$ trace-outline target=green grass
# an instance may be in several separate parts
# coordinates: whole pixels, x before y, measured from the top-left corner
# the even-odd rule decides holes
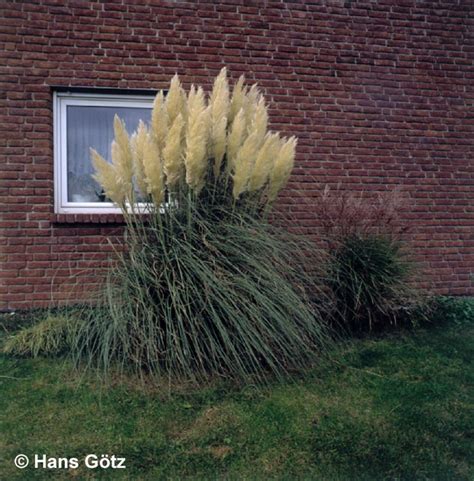
[[[168,394],[166,389],[123,382],[104,388],[89,374],[78,383],[79,377],[66,362],[48,359],[16,359],[6,356],[0,357],[1,480],[74,479],[120,479],[143,480],[178,479],[237,479],[386,480],[474,480],[474,368],[474,323],[452,323],[427,330],[353,341],[333,353],[333,361],[326,361],[297,381],[257,388],[251,385],[239,388],[217,381],[194,392],[183,387]],[[127,469],[123,472],[108,470],[101,473],[81,467],[77,470],[17,470],[11,461],[18,453],[80,458],[89,453],[108,453],[126,457]]]

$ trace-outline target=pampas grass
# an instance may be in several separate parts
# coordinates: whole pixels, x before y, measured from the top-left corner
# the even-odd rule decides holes
[[[265,185],[269,178],[270,173],[272,169],[273,161],[277,157],[280,146],[279,142],[278,135],[268,133],[262,147],[259,151],[254,164],[249,180],[248,189],[250,192],[259,191]]]
[[[269,376],[284,377],[311,365],[330,343],[326,327],[329,304],[323,288],[306,274],[303,265],[301,242],[267,224],[248,216],[240,215],[216,222],[215,218],[210,219],[192,203],[182,198],[181,209],[166,212],[160,217],[149,217],[147,227],[140,236],[130,236],[127,242],[128,252],[120,255],[117,264],[110,274],[101,309],[82,330],[76,345],[78,360],[99,368],[106,373],[114,366],[127,371],[154,376],[158,379],[186,378],[197,382],[216,375],[254,382],[264,382]],[[313,307],[305,293],[305,286],[311,286],[320,301],[318,309]],[[191,209],[192,226],[182,213]]]
[[[184,164],[182,155],[183,141],[183,135],[182,135],[184,124],[182,113],[179,113],[174,120],[170,129],[162,152],[163,160],[163,168],[166,179],[166,184],[170,187],[174,186],[181,180],[184,169]]]
[[[248,204],[248,198],[243,202],[238,202],[249,193],[258,211],[262,205],[274,202],[279,190],[285,186],[294,163],[296,138],[285,139],[275,132],[268,131],[268,110],[263,97],[256,85],[246,87],[242,76],[233,88],[231,96],[225,67],[215,79],[211,93],[207,99],[202,88],[191,87],[187,96],[177,75],[173,76],[168,93],[159,92],[154,101],[150,126],[140,123],[137,130],[129,138],[123,122],[117,117],[114,121],[115,138],[112,145],[112,162],[110,166],[97,152],[92,151],[93,164],[96,170],[95,177],[109,198],[119,206],[132,205],[136,200],[136,192],[140,191],[143,197],[162,201],[165,196],[161,194],[163,179],[171,197],[188,196],[199,196],[204,189],[205,184],[215,186],[219,183],[232,186],[225,191],[233,198],[235,206]],[[149,145],[149,140],[153,141],[154,147]]]
[[[234,87],[232,92],[232,96],[229,109],[228,121],[230,125],[234,120],[240,110],[245,108],[246,94],[245,79],[242,74],[237,82]]]
[[[226,148],[226,134],[229,112],[229,88],[226,75],[226,70],[224,67],[215,80],[209,103],[210,105],[210,113],[211,117],[210,122],[210,154],[214,161],[213,170],[215,178],[219,177],[222,163]]]
[[[188,99],[188,118],[186,134],[186,146],[184,160],[186,171],[186,182],[192,190],[198,194],[204,186],[207,167],[207,143],[209,134],[210,116],[210,108],[206,106],[204,95],[202,88],[195,89],[192,85]]]
[[[275,199],[281,189],[287,182],[294,164],[295,150],[297,141],[295,137],[292,137],[284,142],[280,140],[280,146],[279,151],[276,156],[274,165],[270,175],[270,180],[268,188],[268,198],[271,203]]]
[[[157,145],[156,145],[151,134],[147,132],[144,145],[143,158],[143,162],[145,178],[144,180],[147,194],[151,195],[151,199],[154,205],[159,206],[163,201],[165,196],[164,175],[164,169]]]
[[[148,134],[147,129],[143,121],[140,121],[137,131],[132,136],[130,141],[132,153],[134,173],[137,185],[142,195],[146,196],[148,190],[145,171],[144,162],[145,153],[148,147],[147,140],[147,136]]]
[[[228,135],[227,152],[227,171],[235,170],[236,166],[237,159],[237,154],[239,151],[245,138],[247,125],[246,127],[244,109],[241,108],[235,117],[231,127]]]
[[[98,152],[91,148],[91,154],[92,162],[96,172],[95,173],[94,178],[102,187],[106,193],[106,194],[113,202],[119,206],[125,205],[125,190],[120,183],[118,174],[117,174],[115,166],[108,163]]]
[[[111,153],[112,157],[112,162],[116,167],[116,173],[119,183],[122,187],[126,198],[131,201],[132,200],[131,196],[133,172],[132,152],[131,149],[130,140],[126,128],[125,123],[116,115],[114,119],[114,127],[115,139],[112,143]]]
[[[151,124],[151,130],[153,138],[157,145],[158,150],[161,151],[164,147],[169,126],[169,119],[168,110],[165,104],[165,99],[163,91],[160,91],[157,95],[155,99],[153,104]],[[171,99],[168,95],[167,100]]]
[[[141,123],[129,141],[122,123],[116,123],[115,155],[110,166],[96,159],[96,177],[110,198],[119,200],[126,223],[125,249],[117,253],[117,262],[110,272],[103,297],[77,337],[75,347],[77,359],[102,368],[107,373],[113,365],[162,378],[183,377],[197,380],[217,375],[261,381],[269,374],[284,376],[311,363],[328,342],[325,319],[329,303],[324,289],[306,273],[300,251],[309,252],[310,248],[267,223],[266,216],[278,192],[286,184],[294,162],[296,138],[286,139],[268,129],[267,105],[257,87],[246,88],[242,76],[234,87],[232,97],[224,68],[215,80],[208,100],[202,88],[192,86],[187,97],[177,76],[173,77],[167,97],[159,93],[154,103],[150,128]],[[146,196],[145,216],[136,212],[133,198],[136,188]],[[308,285],[319,298],[316,309],[309,301],[306,291]],[[121,197],[116,191],[125,188]]]
[[[171,126],[179,114],[184,118],[185,117],[186,99],[185,93],[181,85],[178,75],[176,74],[172,79],[170,84],[170,88],[166,97],[166,103],[165,101],[167,115],[169,123]]]

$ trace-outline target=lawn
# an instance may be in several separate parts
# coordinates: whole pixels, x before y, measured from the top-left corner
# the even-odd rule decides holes
[[[220,381],[194,391],[181,387],[170,394],[166,388],[136,385],[129,380],[104,388],[91,375],[81,376],[66,362],[48,359],[16,359],[4,356],[0,360],[1,463],[0,476],[1,480],[72,479],[120,479],[143,480],[178,479],[204,479],[419,480],[474,480],[474,368],[474,323],[450,323],[427,329],[356,340],[338,347],[331,357],[308,371],[301,379],[260,388],[251,385],[239,388]],[[12,463],[18,453],[80,458],[79,469],[42,470],[29,467],[20,471]],[[92,453],[126,457],[126,470],[95,470],[84,468],[82,461],[85,455]]]

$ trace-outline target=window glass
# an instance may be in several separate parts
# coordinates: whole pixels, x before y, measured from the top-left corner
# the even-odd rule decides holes
[[[87,106],[67,105],[67,192],[68,202],[101,202],[106,201],[99,186],[92,177],[94,171],[90,156],[91,146],[110,162],[111,158],[111,143],[114,137],[113,121],[116,114],[125,122],[127,130],[130,135],[137,127],[140,119],[149,124],[151,113],[151,108],[102,106]]]

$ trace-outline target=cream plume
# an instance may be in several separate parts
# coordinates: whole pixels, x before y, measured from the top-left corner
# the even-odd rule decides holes
[[[205,183],[205,176],[208,164],[207,159],[207,145],[209,134],[209,129],[210,107],[206,108],[204,93],[201,87],[197,90],[192,85],[188,99],[188,115],[186,131],[186,148],[184,161],[186,170],[186,181],[188,185],[198,193],[203,187]]]
[[[165,143],[169,125],[169,119],[168,112],[166,108],[164,96],[163,91],[160,91],[155,98],[153,105],[152,113],[151,118],[151,130],[154,139],[160,151],[164,148]]]
[[[228,118],[228,124],[232,123],[237,115],[241,109],[245,108],[246,95],[247,89],[244,85],[245,80],[243,74],[234,86],[231,99]]]
[[[165,99],[165,103],[169,120],[169,125],[173,125],[176,118],[181,114],[183,121],[185,118],[185,112],[186,96],[180,82],[179,78],[177,74],[171,80],[170,88],[167,94]]]
[[[159,205],[163,202],[164,196],[164,190],[163,167],[158,148],[156,142],[151,133],[147,133],[145,140],[143,154],[143,164],[145,176],[146,192],[152,196],[155,205]]]
[[[91,148],[90,151],[93,165],[96,171],[93,177],[103,189],[107,197],[108,197],[114,202],[119,205],[123,205],[125,201],[125,192],[122,185],[119,183],[117,173],[115,167],[106,161],[96,150]]]
[[[118,178],[118,182],[122,185],[127,197],[130,197],[132,190],[133,168],[132,152],[131,151],[130,140],[123,121],[115,114],[114,121],[114,128],[115,138],[112,143],[111,150],[112,164],[114,165]]]
[[[262,98],[262,96],[258,89],[257,84],[253,84],[250,88],[244,99],[244,109],[246,118],[246,122],[249,129],[253,128],[255,114],[259,103]]]
[[[254,165],[256,161],[257,155],[264,141],[266,133],[268,118],[266,107],[264,103],[263,98],[259,98],[257,105],[255,105],[251,124],[248,129],[249,135],[244,141],[242,146],[237,153],[235,160],[232,162],[233,172],[233,192],[234,198],[238,198],[242,192],[247,189],[251,174],[254,170]]]
[[[242,144],[245,139],[246,131],[245,114],[243,109],[241,108],[235,118],[233,123],[228,137],[227,148],[227,166],[229,170],[233,170],[235,168],[235,164],[238,152]]]
[[[261,95],[255,107],[254,117],[252,123],[251,128],[256,134],[258,138],[260,143],[259,148],[263,143],[264,139],[267,132],[268,122],[268,117],[267,108],[264,101],[264,99]]]
[[[267,181],[272,168],[273,162],[277,155],[280,145],[278,134],[272,134],[268,133],[265,138],[265,140],[257,155],[254,167],[249,181],[248,190],[251,191],[255,191],[261,189]]]
[[[162,153],[164,167],[164,171],[166,176],[166,185],[173,186],[181,179],[184,165],[182,155],[182,141],[184,121],[180,112],[172,124],[167,137],[166,143]]]
[[[256,131],[254,131],[248,136],[239,150],[236,159],[233,170],[233,197],[236,199],[245,191],[253,168],[260,143],[260,139]]]
[[[226,150],[226,138],[227,120],[229,112],[229,88],[226,73],[226,68],[224,67],[216,78],[214,82],[209,104],[211,108],[210,143],[211,156],[214,160],[214,175],[217,179],[220,173],[222,161]]]
[[[272,171],[270,175],[270,180],[268,190],[268,199],[270,203],[275,199],[279,191],[284,187],[288,180],[294,165],[295,151],[297,141],[294,136],[286,141],[281,140],[282,144],[277,156],[276,156]]]
[[[132,135],[130,143],[132,152],[134,172],[136,183],[142,194],[147,194],[147,188],[145,180],[145,175],[143,163],[144,153],[146,147],[147,137],[147,130],[145,125],[141,119],[136,132]]]

